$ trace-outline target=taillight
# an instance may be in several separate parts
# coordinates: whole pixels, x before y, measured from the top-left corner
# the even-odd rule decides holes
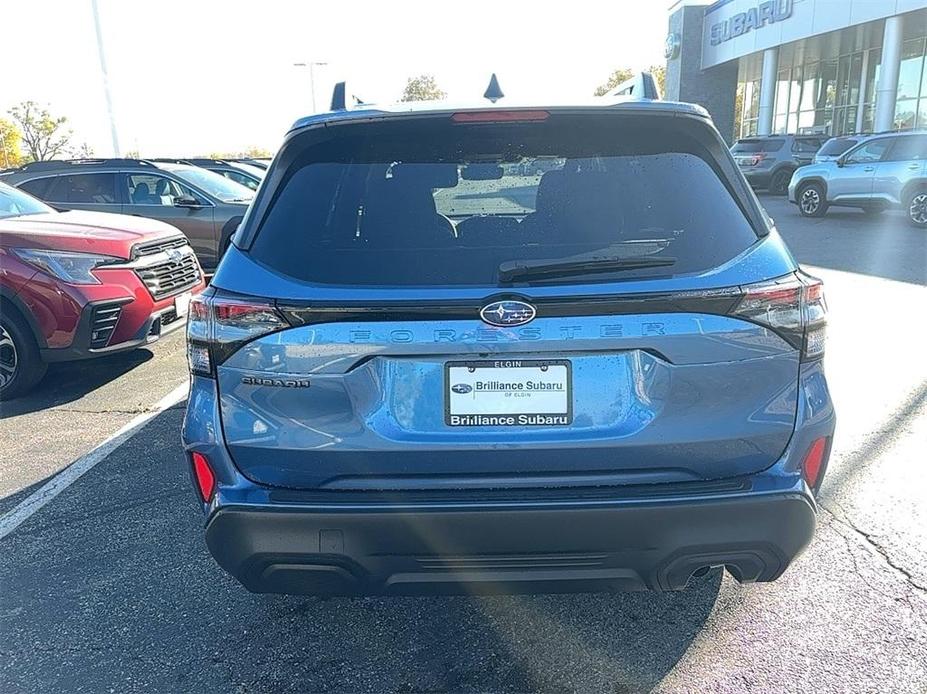
[[[272,302],[259,299],[229,297],[214,293],[208,294],[204,293],[192,300],[188,317],[187,330],[187,347],[189,367],[194,375],[213,376],[217,366],[244,344],[260,336],[288,327],[288,323],[278,313]]]
[[[824,355],[826,322],[826,304],[821,280],[800,272],[784,280],[741,287],[744,295],[732,313],[771,328],[796,347],[802,350],[803,359],[808,360],[818,358]]]
[[[201,498],[204,503],[208,503],[212,498],[215,492],[215,476],[207,458],[202,454],[194,451],[191,455],[191,459],[194,475]]]

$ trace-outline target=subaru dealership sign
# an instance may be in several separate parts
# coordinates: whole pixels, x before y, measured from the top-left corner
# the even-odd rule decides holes
[[[768,0],[760,3],[755,7],[751,7],[744,12],[740,12],[728,18],[710,25],[710,45],[717,45],[769,24],[785,20],[792,16],[793,6],[793,0]]]
[[[705,9],[702,30],[702,68],[707,68],[767,49],[833,31],[924,8],[925,0],[718,0]]]

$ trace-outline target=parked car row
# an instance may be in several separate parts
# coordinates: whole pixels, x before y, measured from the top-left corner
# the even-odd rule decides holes
[[[741,171],[753,188],[766,188],[772,194],[787,194],[803,216],[820,218],[832,206],[856,207],[869,214],[877,214],[889,208],[903,209],[914,226],[927,227],[927,134],[920,132],[892,132],[836,137],[822,142],[823,137],[813,136],[779,135],[743,139],[734,144],[731,151]]]
[[[162,222],[137,216],[77,210],[62,213],[20,190],[0,182],[0,402],[24,394],[41,379],[49,362],[85,359],[140,347],[183,325],[191,301],[205,286],[204,275],[189,242],[178,229]]]
[[[186,235],[202,266],[209,273],[213,272],[254,195],[254,190],[222,174],[182,160],[83,159],[34,162],[0,175],[0,180],[35,196],[59,211],[72,210],[119,213],[159,220],[175,226]],[[232,167],[232,162],[215,162],[216,167]],[[263,170],[251,166],[252,172]]]

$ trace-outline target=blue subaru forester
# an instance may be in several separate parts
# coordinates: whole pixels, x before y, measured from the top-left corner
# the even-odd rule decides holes
[[[188,331],[192,384],[182,436],[205,515],[206,544],[218,562],[251,591],[314,594],[411,594],[445,592],[537,592],[683,588],[691,577],[722,566],[741,582],[776,580],[813,537],[817,494],[827,463],[836,421],[822,366],[826,310],[821,283],[801,271],[746,183],[704,109],[690,105],[622,96],[585,105],[547,107],[410,105],[345,108],[300,120],[290,130],[209,289],[191,307]]]

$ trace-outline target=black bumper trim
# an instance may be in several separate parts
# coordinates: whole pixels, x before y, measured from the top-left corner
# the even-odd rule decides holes
[[[253,592],[329,595],[350,595],[598,591],[605,590],[678,590],[684,588],[692,574],[705,567],[725,565],[739,582],[774,581],[811,540],[815,525],[814,501],[804,494],[788,493],[691,500],[590,506],[496,507],[447,510],[313,509],[231,506],[218,509],[207,522],[206,543],[219,564]]]

